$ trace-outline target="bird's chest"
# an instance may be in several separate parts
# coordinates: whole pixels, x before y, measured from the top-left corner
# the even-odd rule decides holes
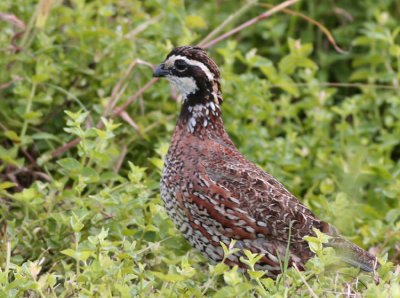
[[[215,261],[220,261],[222,257],[222,252],[218,246],[217,248],[212,244],[220,241],[224,241],[229,245],[229,239],[221,234],[222,226],[210,214],[210,208],[205,208],[202,203],[207,199],[194,190],[193,186],[201,174],[197,172],[196,167],[189,161],[179,158],[183,155],[178,155],[174,154],[169,154],[165,160],[160,186],[161,197],[163,201],[167,213],[174,223],[177,228],[191,244],[210,258]]]
[[[195,152],[192,149],[188,144],[192,142],[178,130],[175,133],[172,139],[172,143],[164,162],[160,184],[160,190],[161,196],[168,214],[176,224],[180,224],[183,213],[184,201],[189,194],[188,191],[188,186],[191,182],[195,173],[193,170],[193,159],[197,160],[198,163],[198,158],[193,156]]]
[[[177,138],[174,137],[170,149],[165,159],[160,184],[160,189],[161,197],[164,203],[167,213],[178,227],[184,222],[188,221],[192,208],[190,199],[195,193],[193,186],[200,173],[199,166],[201,164],[204,157],[197,154],[196,150],[200,147],[186,144],[192,144],[195,142],[187,137]]]
[[[193,229],[192,222],[193,218],[192,214],[194,209],[193,209],[189,199],[192,194],[192,190],[189,185],[193,185],[194,172],[190,162],[187,158],[187,148],[176,148],[172,145],[170,150],[165,159],[160,184],[160,192],[167,214],[172,220],[179,231],[188,239],[193,235]]]
[[[164,203],[165,208],[168,214],[173,221],[177,225],[181,224],[184,220],[183,215],[183,211],[180,207],[180,203],[177,198],[177,194],[182,191],[182,182],[179,177],[183,177],[185,169],[183,161],[174,158],[169,154],[165,160],[160,183],[160,191],[161,197]]]

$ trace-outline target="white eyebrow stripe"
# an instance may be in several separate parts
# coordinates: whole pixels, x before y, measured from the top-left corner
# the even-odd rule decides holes
[[[196,60],[193,60],[189,59],[186,57],[178,55],[171,55],[164,64],[168,67],[168,68],[173,66],[175,61],[178,60],[183,60],[190,65],[197,66],[201,68],[211,82],[214,78],[214,75],[205,64]]]

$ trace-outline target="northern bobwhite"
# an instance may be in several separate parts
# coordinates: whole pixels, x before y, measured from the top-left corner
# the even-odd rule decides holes
[[[315,235],[313,227],[333,237],[327,245],[335,248],[344,261],[367,271],[373,271],[377,266],[377,258],[352,243],[337,235],[333,227],[319,219],[278,181],[242,156],[233,143],[224,128],[220,106],[223,101],[220,84],[220,73],[218,67],[201,47],[183,46],[174,49],[154,72],[154,77],[166,77],[183,96],[182,108],[165,162],[160,185],[161,193],[167,212],[177,227],[192,245],[213,261],[218,262],[224,259],[220,241],[228,245],[234,239],[240,251],[228,257],[226,261],[227,265],[237,265],[242,268],[247,268],[240,260],[244,249],[263,255],[255,267],[260,270],[267,270],[269,275],[273,277],[281,272],[281,263],[284,259],[289,240],[289,266],[296,264],[298,268],[304,269],[304,263],[314,255],[303,237],[307,235]]]

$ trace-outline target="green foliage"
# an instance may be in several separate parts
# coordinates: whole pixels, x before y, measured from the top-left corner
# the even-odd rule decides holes
[[[212,265],[193,250],[176,230],[163,209],[158,190],[163,157],[166,153],[179,107],[173,100],[168,83],[161,81],[133,101],[126,110],[127,115],[110,117],[115,107],[130,99],[152,76],[148,63],[158,64],[174,46],[196,43],[248,2],[242,1],[184,1],[55,0],[51,1],[3,0],[0,4],[0,12],[17,18],[0,18],[0,297],[103,297],[114,296],[203,297],[250,297],[342,296],[346,293],[368,297],[396,297],[400,296],[399,273],[392,264],[399,262],[400,218],[400,90],[399,4],[396,0],[331,2],[302,1],[291,8],[324,24],[347,52],[339,55],[328,43],[325,35],[315,26],[301,18],[281,13],[249,27],[209,50],[221,69],[225,102],[223,116],[228,132],[243,154],[279,179],[320,217],[336,226],[342,234],[361,246],[377,252],[383,265],[379,271],[380,283],[375,283],[374,276],[349,268],[338,268],[334,250],[322,246],[325,235],[307,238],[317,257],[308,261],[305,273],[281,264],[285,272],[275,281],[253,267],[259,256],[246,251],[243,261],[250,266],[245,274],[222,263]],[[261,13],[266,8],[252,3],[226,26],[224,31]],[[58,149],[78,137],[79,144],[62,151]],[[232,245],[223,249],[226,257],[235,250]]]

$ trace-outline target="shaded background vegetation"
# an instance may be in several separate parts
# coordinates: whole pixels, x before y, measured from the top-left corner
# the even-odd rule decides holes
[[[165,81],[160,81],[138,96],[134,96],[152,77],[152,64],[158,64],[174,46],[199,43],[208,33],[233,16],[218,34],[225,32],[281,2],[216,1],[40,0],[2,0],[0,4],[0,274],[0,297],[34,296],[97,296],[172,295],[229,297],[256,295],[359,295],[384,297],[400,295],[397,273],[389,262],[381,269],[381,283],[377,286],[370,275],[363,274],[357,279],[356,269],[329,270],[334,258],[331,251],[323,250],[317,245],[318,258],[308,263],[308,271],[301,274],[292,268],[275,282],[251,270],[249,279],[223,265],[211,266],[178,234],[163,210],[158,191],[162,157],[166,152],[179,110],[179,100]],[[400,259],[400,215],[400,44],[400,3],[395,0],[378,1],[302,1],[289,8],[304,16],[294,15],[289,11],[278,13],[212,46],[208,51],[221,68],[225,103],[223,116],[226,128],[241,152],[261,167],[274,175],[319,216],[337,226],[341,233],[361,246],[397,264]],[[321,25],[326,27],[344,53],[334,49]],[[115,107],[131,102],[122,113]],[[71,143],[77,136],[81,139],[78,147]]]

